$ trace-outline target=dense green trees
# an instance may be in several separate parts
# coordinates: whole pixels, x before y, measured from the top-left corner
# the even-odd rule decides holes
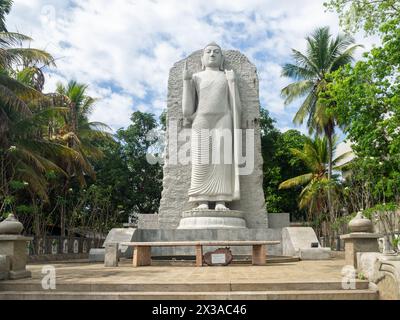
[[[290,178],[281,184],[280,188],[289,188],[308,183],[301,192],[299,206],[308,208],[315,216],[312,220],[329,221],[328,234],[347,218],[341,220],[340,215],[366,209],[379,211],[382,206],[386,208],[397,208],[400,202],[399,190],[400,186],[400,148],[400,97],[399,77],[400,55],[400,22],[398,1],[344,0],[331,0],[326,3],[327,8],[338,11],[342,25],[346,31],[357,31],[362,28],[369,34],[379,34],[383,45],[374,48],[354,65],[350,64],[352,54],[357,47],[350,36],[340,36],[333,42],[326,28],[317,29],[312,36],[307,38],[307,51],[305,55],[295,50],[292,54],[296,64],[286,64],[283,69],[283,75],[292,77],[298,81],[281,90],[287,104],[299,97],[306,97],[293,121],[301,124],[307,116],[309,131],[324,135],[324,139],[317,138],[307,141],[303,149],[291,150],[297,156],[310,166],[311,173]],[[343,129],[347,139],[352,145],[355,159],[341,167],[343,175],[338,181],[333,174],[333,139],[334,129],[338,124]],[[337,46],[339,56],[331,55],[335,43],[343,43]],[[328,163],[323,161],[318,150],[328,154]],[[321,162],[320,170],[312,169],[312,158],[315,164]],[[320,218],[325,216],[329,210],[329,218]],[[338,61],[326,64],[322,61]],[[340,57],[340,51],[345,55]]]
[[[307,170],[305,165],[295,157],[294,157],[290,151],[291,148],[302,148],[306,140],[306,136],[295,130],[290,130],[283,133],[278,130],[274,125],[275,121],[270,117],[267,110],[261,108],[261,117],[260,121],[261,133],[263,164],[263,171],[264,175],[263,186],[266,199],[266,203],[268,212],[287,212],[291,214],[292,219],[297,220],[306,220],[306,211],[298,208],[297,199],[301,189],[300,187],[289,190],[279,190],[278,187],[281,182],[294,176],[298,175]]]
[[[88,117],[94,100],[85,94],[86,87],[71,81],[67,87],[60,85],[56,93],[44,94],[43,90],[45,78],[43,70],[49,66],[55,66],[52,56],[44,51],[29,47],[23,48],[19,44],[33,40],[23,34],[7,32],[4,25],[0,34],[0,214],[5,216],[12,212],[22,220],[29,231],[41,236],[49,224],[61,225],[61,233],[64,233],[67,218],[72,226],[75,214],[74,206],[70,199],[73,192],[86,186],[86,179],[96,176],[90,161],[101,155],[98,148],[92,144],[93,139],[110,138],[99,128],[105,126],[89,122]],[[1,1],[0,6],[0,15],[3,21],[10,9],[11,1]]]
[[[331,0],[326,3],[327,8],[338,12],[343,26],[348,32],[361,30],[381,36],[382,43],[366,54],[362,60],[352,65],[352,56],[357,46],[349,35],[332,36],[327,27],[317,28],[307,39],[306,52],[292,51],[293,63],[285,64],[282,75],[295,81],[281,91],[287,105],[297,99],[304,99],[294,119],[295,123],[307,122],[310,132],[317,135],[311,139],[295,130],[280,132],[267,111],[262,109],[260,118],[264,181],[263,185],[268,212],[290,212],[293,220],[307,220],[319,228],[322,222],[328,222],[328,234],[340,224],[341,215],[364,209],[386,211],[397,208],[400,201],[400,33],[399,2],[394,0]],[[22,46],[31,38],[21,34],[9,32],[4,22],[13,2],[9,0],[0,0],[0,216],[14,212],[27,228],[26,232],[41,235],[46,233],[49,226],[59,226],[61,234],[79,229],[105,232],[137,213],[153,213],[158,210],[162,185],[162,168],[159,162],[149,163],[149,151],[160,157],[162,150],[155,145],[166,126],[165,111],[158,122],[152,113],[133,112],[129,126],[111,135],[107,125],[89,121],[96,100],[88,95],[87,85],[73,81],[58,85],[56,92],[44,93],[46,67],[55,67],[53,57],[45,51]],[[333,159],[335,147],[335,130],[338,125],[342,128],[356,156],[352,162],[333,170],[340,159]]]
[[[343,201],[350,212],[361,210],[384,225],[386,234],[394,247],[398,247],[398,238],[394,235],[399,233],[399,226],[392,221],[399,221],[400,195],[400,90],[400,7],[399,1],[391,0],[354,0],[350,1],[332,0],[325,5],[339,13],[341,23],[347,30],[358,31],[362,29],[368,34],[377,34],[381,39],[381,44],[375,47],[353,66],[347,65],[329,75],[329,82],[326,92],[320,97],[330,104],[329,113],[337,115],[338,122],[342,125],[355,153],[356,158],[348,168],[345,176]]]
[[[348,35],[338,35],[333,39],[328,27],[324,27],[315,29],[310,36],[306,37],[307,45],[306,54],[302,53],[292,48],[292,57],[295,62],[284,65],[282,75],[297,80],[282,89],[282,95],[285,99],[285,104],[288,104],[299,98],[305,97],[292,122],[298,124],[302,124],[307,117],[307,125],[311,133],[315,132],[319,134],[323,134],[327,139],[328,145],[328,179],[331,179],[333,168],[333,138],[335,133],[336,121],[334,114],[326,112],[328,106],[325,102],[326,100],[319,99],[319,95],[326,90],[327,80],[327,75],[352,61],[354,52],[360,46],[353,43],[354,39]],[[332,220],[334,216],[330,191],[328,190],[327,194],[329,206],[328,208]]]
[[[338,212],[340,208],[338,201],[338,176],[336,175],[329,177],[328,173],[329,169],[329,155],[328,140],[325,136],[321,138],[316,135],[315,139],[307,138],[302,148],[291,148],[290,151],[294,157],[303,163],[308,168],[301,175],[293,177],[283,182],[279,185],[279,189],[288,189],[303,186],[299,196],[299,209],[307,209],[308,215],[308,221],[312,221],[320,219],[319,215],[328,212],[328,205],[336,206],[334,212]],[[333,160],[332,163],[335,169],[339,169],[335,167],[349,155],[345,153]],[[334,137],[334,151],[336,144],[336,137]],[[326,195],[331,192],[331,199]],[[330,204],[328,200],[332,202]]]
[[[119,130],[117,135],[122,144],[123,155],[126,160],[130,178],[132,191],[132,203],[134,211],[138,213],[153,213],[158,212],[159,202],[161,197],[162,181],[162,168],[160,163],[149,163],[147,155],[150,147],[157,143],[158,136],[150,134],[159,126],[153,114],[144,113],[137,111],[132,114],[131,119],[132,123],[126,130]]]
[[[346,32],[356,32],[361,29],[364,29],[367,34],[372,34],[379,33],[382,26],[387,22],[398,18],[400,14],[400,4],[398,0],[330,0],[324,3],[329,10],[336,11],[339,15],[340,23]]]
[[[358,20],[365,22],[360,24],[369,32],[377,32],[381,35],[382,45],[374,48],[365,55],[364,59],[358,62],[353,66],[348,65],[331,74],[327,90],[321,97],[330,104],[330,113],[336,114],[339,122],[343,127],[348,139],[351,143],[357,157],[353,166],[348,170],[353,174],[348,177],[348,181],[358,192],[362,192],[364,196],[352,201],[355,210],[366,209],[380,203],[386,203],[391,202],[400,203],[400,162],[399,157],[400,151],[400,19],[398,15],[391,15],[392,10],[398,10],[398,4],[390,1],[370,3],[377,11],[366,10],[358,13]],[[341,14],[349,14],[344,9],[340,7]],[[386,15],[390,19],[382,19],[382,15]],[[359,27],[359,23],[354,26]]]

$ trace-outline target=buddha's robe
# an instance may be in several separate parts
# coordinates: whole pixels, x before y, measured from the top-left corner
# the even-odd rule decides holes
[[[183,110],[186,117],[190,116],[192,123],[191,156],[192,160],[191,185],[188,193],[190,202],[209,201],[224,201],[228,202],[240,199],[239,174],[237,159],[240,145],[237,133],[240,121],[241,106],[237,86],[235,80],[228,80],[224,71],[207,70],[193,75],[192,80],[187,80],[184,89]]]

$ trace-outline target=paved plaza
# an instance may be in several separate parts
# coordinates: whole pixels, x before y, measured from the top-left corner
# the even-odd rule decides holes
[[[281,282],[342,281],[341,271],[344,265],[344,260],[338,259],[334,260],[314,261],[303,261],[284,263],[274,263],[263,266],[241,265],[234,265],[223,267],[202,267],[200,268],[188,263],[183,263],[179,266],[159,265],[162,262],[155,262],[155,266],[132,268],[130,260],[123,260],[117,268],[105,268],[103,264],[94,263],[54,263],[56,274],[57,283],[133,283],[190,283],[213,282],[232,283],[244,281],[255,281]],[[43,278],[42,269],[44,264],[37,264],[33,265],[28,265],[26,268],[32,272],[32,279],[20,280],[13,282],[32,283],[36,283]]]
[[[164,300],[249,300],[326,299],[378,299],[378,292],[369,288],[368,281],[356,280],[354,290],[347,290],[343,285],[341,273],[344,263],[343,259],[319,261],[304,261],[277,263],[270,263],[264,266],[256,266],[240,264],[223,267],[196,267],[190,262],[177,262],[170,264],[158,261],[153,266],[133,268],[130,260],[121,261],[120,266],[113,268],[105,268],[103,264],[91,264],[86,262],[72,263],[41,264],[29,265],[28,270],[32,271],[32,278],[28,279],[12,281],[4,281],[0,283],[0,299],[96,299]],[[43,289],[43,280],[46,275],[42,270],[50,270],[54,267],[56,279],[54,289]],[[51,282],[45,282],[45,286]]]

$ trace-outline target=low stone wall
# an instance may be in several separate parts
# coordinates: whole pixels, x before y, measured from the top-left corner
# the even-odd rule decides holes
[[[170,229],[152,230],[139,230],[139,239],[143,242],[166,241],[201,241],[214,240],[218,241],[241,240],[255,240],[278,241],[282,241],[282,229],[230,229],[188,230],[174,230]],[[195,255],[195,247],[163,247],[159,248],[155,247],[152,250],[152,256],[169,256],[176,255],[178,256]],[[232,247],[231,250],[234,255],[252,255],[252,247]],[[282,244],[267,246],[267,253],[271,255],[282,255]],[[216,247],[205,247],[204,252],[216,250]]]
[[[101,247],[105,239],[94,238],[72,237],[49,236],[44,238],[34,238],[32,241],[28,242],[27,248],[27,252],[30,257],[41,256],[54,256],[54,260],[57,260],[56,256],[63,256],[72,258],[73,255],[77,255],[79,260],[79,255],[84,254],[88,254],[91,248],[96,248]],[[30,259],[34,261],[35,257]]]
[[[28,256],[28,263],[41,263],[48,262],[63,261],[74,260],[72,261],[79,260],[84,260],[88,259],[89,254],[87,253],[81,253],[79,254],[52,254],[40,255]]]

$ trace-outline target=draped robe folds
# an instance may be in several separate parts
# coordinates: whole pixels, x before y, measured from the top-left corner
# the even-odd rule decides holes
[[[183,99],[183,115],[192,121],[191,157],[192,161],[191,184],[188,194],[189,202],[212,201],[223,201],[230,202],[240,199],[239,170],[238,164],[239,154],[241,150],[241,143],[239,134],[241,114],[241,104],[236,80],[227,78],[226,74],[222,71],[207,70],[193,75],[192,80],[184,80]]]

